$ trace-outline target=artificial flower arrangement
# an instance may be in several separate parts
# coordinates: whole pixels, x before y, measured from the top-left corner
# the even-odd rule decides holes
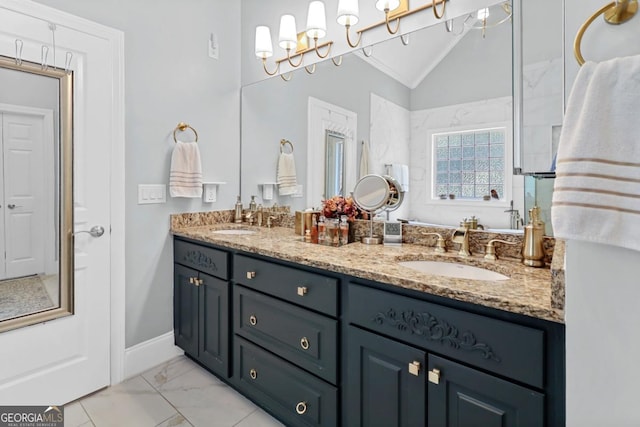
[[[339,218],[343,215],[347,216],[349,222],[352,222],[356,219],[368,219],[368,215],[366,211],[363,211],[357,207],[352,198],[353,197],[345,197],[338,195],[322,201],[322,215],[326,218]]]

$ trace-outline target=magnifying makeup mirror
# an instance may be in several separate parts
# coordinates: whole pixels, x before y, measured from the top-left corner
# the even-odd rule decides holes
[[[370,174],[363,177],[356,183],[352,196],[355,204],[361,209],[369,213],[370,223],[370,229],[369,236],[362,237],[362,243],[367,244],[380,244],[382,240],[380,236],[373,236],[373,217],[375,213],[386,211],[393,211],[400,207],[404,197],[404,193],[399,183],[392,177],[384,175]]]

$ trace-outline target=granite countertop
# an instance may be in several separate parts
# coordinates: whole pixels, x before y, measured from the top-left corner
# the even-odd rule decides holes
[[[301,236],[295,234],[293,229],[284,227],[262,228],[244,226],[240,227],[255,230],[256,234],[242,235],[212,234],[213,230],[239,227],[229,223],[201,226],[180,225],[172,227],[172,234],[226,247],[344,274],[472,303],[560,323],[564,321],[563,304],[559,303],[556,293],[564,291],[563,283],[558,285],[558,273],[553,269],[528,267],[514,260],[502,259],[495,261],[484,260],[482,254],[464,259],[457,256],[456,252],[450,251],[444,254],[436,254],[431,247],[414,244],[404,244],[400,246],[368,245],[353,243],[340,247],[323,246],[303,242]],[[504,274],[511,279],[499,281],[486,281],[462,279],[426,274],[399,265],[399,261],[438,260],[456,262],[476,266]],[[553,257],[563,257],[563,244]]]

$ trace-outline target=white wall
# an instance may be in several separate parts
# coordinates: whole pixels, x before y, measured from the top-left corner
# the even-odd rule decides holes
[[[591,243],[569,242],[567,246],[566,269],[566,306],[567,422],[568,427],[640,426],[640,410],[638,406],[638,385],[640,381],[640,341],[638,337],[640,290],[638,267],[640,263],[640,252]],[[632,21],[619,26],[606,25],[601,18],[590,26],[583,39],[582,50],[585,59],[598,61],[619,56],[640,54],[637,41],[640,37],[640,28],[637,15]],[[579,69],[573,57],[573,40],[580,25],[593,13],[607,3],[600,0],[566,0],[566,31],[565,40],[567,88],[571,86]]]
[[[123,31],[125,35],[126,179],[126,346],[129,347],[172,331],[172,302],[173,282],[171,237],[169,233],[169,215],[178,212],[231,209],[239,190],[239,160],[240,2],[219,0],[192,0],[184,2],[169,0],[39,0],[39,2]],[[205,181],[227,181],[227,185],[221,186],[217,203],[205,204],[199,199],[169,199],[166,204],[137,205],[137,184],[167,184],[171,151],[174,145],[172,132],[180,120],[189,123],[198,131],[203,162],[203,177]],[[208,40],[211,32],[217,33],[219,44],[219,60],[208,58]]]

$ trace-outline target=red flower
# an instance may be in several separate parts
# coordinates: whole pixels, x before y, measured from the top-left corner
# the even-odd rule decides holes
[[[367,213],[358,208],[351,197],[344,198],[343,196],[336,196],[322,201],[323,206],[322,209],[322,215],[328,218],[340,218],[340,216],[345,215],[348,217],[348,221],[352,222],[356,219],[367,219],[368,217]]]

